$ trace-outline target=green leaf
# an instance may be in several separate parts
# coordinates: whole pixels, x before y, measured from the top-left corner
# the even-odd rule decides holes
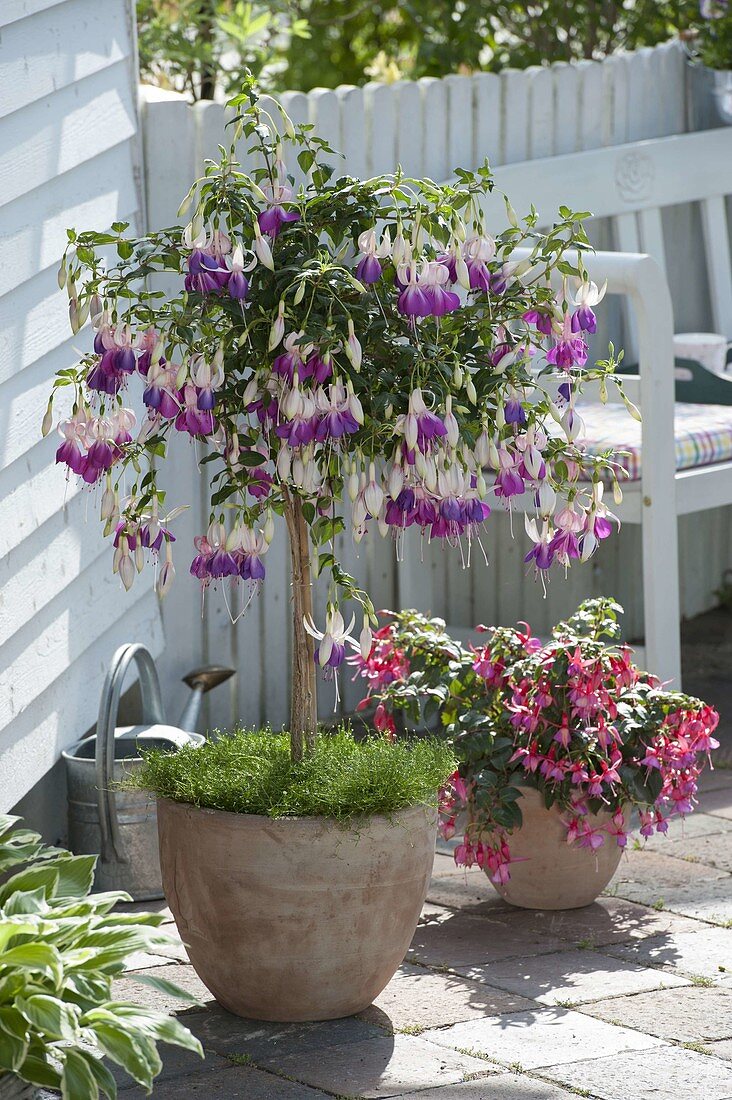
[[[14,1038],[24,1041],[28,1040],[28,1026],[27,1022],[23,1016],[16,1008],[9,1006],[2,1006],[0,1009],[0,1030]]]
[[[153,974],[133,973],[128,974],[131,980],[150,987],[169,996],[174,996],[194,1004],[203,1004],[200,998],[167,979],[158,977]]]
[[[0,956],[5,949],[10,940],[17,935],[32,933],[36,930],[36,924],[16,918],[12,920],[4,919],[0,922]],[[2,962],[1,956],[0,963]]]
[[[80,1053],[73,1050],[67,1050],[62,1053],[64,1064],[62,1076],[62,1100],[97,1100],[99,1093],[97,1082],[86,1060]]]
[[[112,1073],[103,1060],[82,1050],[81,1056],[85,1058],[101,1092],[112,1100],[115,1100],[117,1093],[117,1083]]]
[[[41,994],[37,994],[25,999],[18,999],[17,1006],[29,1022],[41,1032],[52,1038],[72,1041],[78,1039],[80,1011],[76,1006],[66,1003],[57,998]]]
[[[124,1069],[126,1073],[145,1088],[150,1089],[154,1078],[162,1068],[162,1063],[153,1043],[135,1035],[134,1039],[118,1026],[103,1021],[93,1024],[93,1030],[101,1047],[110,1058]]]
[[[24,1080],[43,1088],[59,1088],[61,1083],[61,1075],[45,1058],[42,1044],[38,1043],[37,1047],[38,1053],[29,1053],[17,1071]],[[36,1049],[32,1043],[30,1050]]]
[[[51,945],[39,943],[25,943],[9,949],[0,954],[0,967],[17,967],[44,974],[55,981],[60,981],[62,974],[62,962],[61,957],[57,949]]]
[[[26,1058],[28,1047],[28,1042],[0,1029],[0,1067],[11,1072],[17,1071]]]

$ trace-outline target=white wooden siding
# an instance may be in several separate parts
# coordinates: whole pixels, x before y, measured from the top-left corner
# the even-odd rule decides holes
[[[362,176],[401,165],[408,174],[445,178],[453,166],[475,167],[487,157],[496,166],[686,131],[684,53],[673,44],[597,62],[433,79],[285,94],[282,101],[296,122],[313,122],[345,156],[343,170]],[[342,562],[372,594],[377,608],[413,603],[467,629],[478,622],[511,623],[526,616],[540,631],[571,611],[586,594],[612,593],[627,607],[626,635],[637,636],[642,623],[640,531],[628,527],[607,542],[591,564],[571,570],[568,581],[554,575],[546,597],[522,564],[526,547],[520,531],[512,541],[507,517],[499,512],[490,519],[484,542],[490,565],[476,552],[472,570],[461,569],[458,555],[438,547],[421,547],[418,535],[411,540],[412,565],[397,572],[391,541],[372,536],[356,550],[348,538],[339,538]],[[176,681],[198,653],[236,667],[238,676],[209,697],[207,716],[212,726],[226,727],[235,722],[281,724],[287,720],[289,664],[289,572],[284,531],[279,529],[266,561],[267,575],[261,594],[234,628],[221,593],[208,592],[202,618],[197,583],[185,575],[186,540],[202,529],[208,506],[190,451],[185,462],[194,507],[184,520],[185,534],[176,545],[180,562],[175,591],[163,607],[169,644],[163,658],[166,694],[176,692]],[[188,108],[182,97],[150,90],[144,116],[147,197],[151,226],[171,222],[194,167],[200,171],[204,157],[215,157],[226,113],[219,103],[200,103]],[[681,519],[682,608],[689,616],[709,605],[721,572],[732,563],[730,544],[731,509]],[[664,227],[677,311],[685,327],[705,328],[710,322],[704,280],[685,277],[688,270],[702,271],[698,212],[677,206],[664,212]],[[609,302],[598,350],[612,332],[618,341],[620,312]],[[598,247],[612,247],[608,226],[596,218],[591,231]],[[361,695],[345,674],[340,685],[346,707]],[[321,688],[321,714],[333,714],[333,688]],[[539,173],[530,190],[541,196]],[[231,591],[228,606],[236,608],[239,596]]]
[[[116,646],[131,639],[144,640],[158,654],[163,646],[159,610],[147,576],[139,579],[128,596],[112,573],[109,545],[101,538],[97,500],[53,463],[58,437],[40,438],[40,425],[54,372],[75,363],[76,349],[88,346],[88,329],[72,338],[68,325],[68,304],[55,279],[68,227],[106,229],[113,220],[139,220],[141,197],[137,130],[137,91],[130,0],[4,0],[0,5],[0,406],[0,812],[10,809],[52,767],[62,750],[94,724],[104,672]]]

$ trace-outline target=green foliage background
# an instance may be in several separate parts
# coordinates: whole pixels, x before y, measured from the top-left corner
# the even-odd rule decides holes
[[[248,66],[266,90],[300,89],[379,80],[406,79],[503,68],[600,57],[617,50],[651,46],[700,25],[698,0],[538,0],[528,3],[515,0],[271,0],[264,4],[239,0],[138,0],[139,51],[143,79],[187,92],[195,99],[236,91]]]

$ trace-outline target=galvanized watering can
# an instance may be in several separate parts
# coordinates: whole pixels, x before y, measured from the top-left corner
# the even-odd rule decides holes
[[[94,883],[99,890],[125,890],[136,900],[151,900],[163,897],[158,849],[156,804],[146,791],[118,789],[120,782],[141,765],[140,748],[157,748],[173,751],[190,744],[199,745],[206,739],[194,731],[200,711],[203,694],[232,675],[234,670],[213,665],[198,669],[183,678],[193,691],[181,718],[181,728],[165,724],[159,681],[154,661],[149,651],[142,644],[127,644],[116,650],[104,684],[95,735],[83,739],[62,754],[66,762],[68,787],[70,848],[77,854],[100,854]],[[118,727],[116,723],[121,692],[126,673],[133,661],[137,664],[142,705],[142,720],[140,725]]]

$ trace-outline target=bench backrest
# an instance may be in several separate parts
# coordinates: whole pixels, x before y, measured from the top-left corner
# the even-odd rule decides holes
[[[732,127],[651,140],[503,166],[495,170],[496,187],[507,194],[520,217],[528,213],[533,201],[539,213],[539,225],[551,224],[560,204],[577,211],[590,210],[595,217],[607,218],[612,222],[615,248],[623,252],[644,252],[652,255],[665,271],[666,263],[661,209],[678,204],[699,203],[703,230],[705,256],[714,330],[732,338],[732,272],[725,197],[732,193]],[[502,195],[494,192],[487,200],[487,208],[501,226],[506,222]]]

